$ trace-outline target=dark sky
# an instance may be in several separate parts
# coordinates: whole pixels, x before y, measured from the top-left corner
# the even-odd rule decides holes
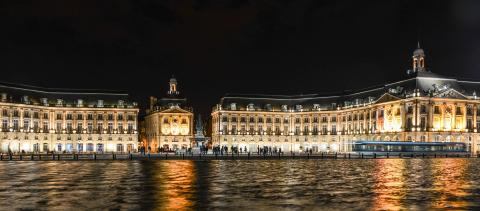
[[[419,39],[426,52],[428,69],[436,73],[463,78],[480,78],[480,1],[470,0],[395,1],[389,0],[368,1],[318,0],[174,0],[167,1],[150,0],[0,0],[0,59],[1,81],[49,87],[110,89],[126,90],[143,106],[150,95],[163,96],[167,90],[167,83],[172,73],[177,77],[181,91],[186,95],[197,112],[207,115],[225,93],[251,93],[284,94],[318,93],[361,88],[399,79],[404,76],[411,63],[410,57]]]

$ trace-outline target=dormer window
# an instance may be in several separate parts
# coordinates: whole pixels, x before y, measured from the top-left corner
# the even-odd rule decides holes
[[[313,110],[320,110],[320,105],[318,104],[313,104]]]
[[[236,103],[231,103],[230,105],[230,109],[233,110],[237,110]]]
[[[296,105],[295,107],[296,111],[301,111],[303,107],[301,106],[303,105]]]
[[[281,107],[283,112],[289,111],[288,110],[288,106],[286,105],[282,105]]]
[[[77,102],[77,106],[79,107],[83,107],[83,100],[82,99],[78,99]]]
[[[255,104],[252,103],[248,104],[247,108],[249,109],[247,110],[254,110],[255,108],[254,109],[254,105]]]
[[[40,100],[42,104],[42,105],[47,106],[48,106],[48,99],[46,98],[41,98]]]
[[[267,104],[266,103],[265,108],[267,111],[272,111],[272,107],[271,104]]]
[[[97,107],[101,107],[99,108],[104,107],[104,101],[102,100],[98,100],[97,105]]]
[[[22,101],[23,99],[23,103],[28,104],[29,104],[29,97],[27,96],[23,96]]]
[[[2,93],[1,96],[1,100],[2,102],[6,102],[7,100],[7,94],[6,93]]]
[[[118,100],[118,105],[119,107],[123,107],[124,105],[124,101],[122,100]]]
[[[63,100],[61,99],[57,99],[57,104],[55,105],[60,106],[64,105],[63,104]]]
[[[355,99],[355,105],[358,105],[362,103],[361,100],[362,99]]]

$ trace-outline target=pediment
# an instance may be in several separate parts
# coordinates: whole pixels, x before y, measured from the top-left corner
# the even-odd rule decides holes
[[[375,103],[382,103],[394,101],[401,100],[401,98],[400,98],[388,93],[386,93],[384,94],[375,101]]]
[[[461,99],[468,99],[468,97],[467,97],[461,93],[456,90],[452,88],[437,94],[432,97],[442,98],[446,98]]]
[[[193,113],[189,111],[181,108],[178,106],[173,106],[168,109],[161,111],[161,113]]]

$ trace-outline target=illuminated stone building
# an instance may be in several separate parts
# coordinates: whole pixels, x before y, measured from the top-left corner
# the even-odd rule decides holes
[[[135,151],[138,143],[137,132],[137,121],[138,109],[136,103],[128,101],[128,94],[117,92],[89,90],[70,90],[52,89],[21,85],[0,83],[0,118],[1,122],[0,129],[0,151],[4,153],[13,152],[27,152],[44,153],[52,151],[57,152],[122,152]]]
[[[471,152],[479,151],[480,135],[477,130],[480,126],[480,108],[476,93],[480,88],[480,82],[464,80],[441,76],[427,70],[425,66],[425,53],[420,47],[413,52],[413,68],[407,72],[407,77],[403,80],[353,92],[343,92],[337,95],[322,95],[318,94],[290,96],[276,95],[225,95],[212,111],[212,140],[214,146],[240,147],[245,148],[249,151],[256,151],[260,147],[271,147],[286,152],[291,151],[295,152],[309,150],[316,152],[350,152],[353,142],[361,140],[386,141],[449,142],[463,142]]]
[[[193,113],[191,108],[186,106],[186,98],[182,97],[178,89],[177,81],[175,78],[171,78],[169,84],[169,90],[166,97],[159,99],[150,96],[150,104],[149,108],[146,112],[145,121],[147,144],[150,150],[156,152],[160,148],[166,151],[175,151],[181,149],[185,150],[191,147],[191,143],[194,137],[193,130]]]

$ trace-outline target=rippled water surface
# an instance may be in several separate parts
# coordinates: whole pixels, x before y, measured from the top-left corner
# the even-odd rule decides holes
[[[312,210],[363,210],[367,209],[382,210],[419,210],[443,208],[454,209],[480,209],[480,159],[379,159],[375,160],[305,160],[207,161],[108,161],[86,162],[0,162],[0,210],[23,209],[90,210],[107,209],[134,210],[176,210],[180,208],[193,209],[242,210],[253,209],[271,210],[276,209],[299,210],[303,209]]]

